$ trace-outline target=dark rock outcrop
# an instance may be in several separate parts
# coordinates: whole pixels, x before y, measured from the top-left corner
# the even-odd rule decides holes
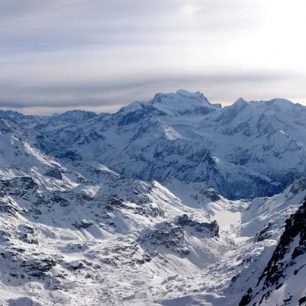
[[[297,265],[297,258],[302,255],[306,254],[306,198],[303,203],[299,208],[286,222],[285,229],[267,265],[258,280],[256,287],[252,289],[250,288],[240,301],[239,306],[254,305],[260,305],[263,301],[267,300],[274,290],[276,290],[282,287],[286,278],[290,273],[289,268]],[[298,274],[303,267],[297,266],[294,271],[294,275]],[[300,300],[304,298],[305,297],[301,297]]]

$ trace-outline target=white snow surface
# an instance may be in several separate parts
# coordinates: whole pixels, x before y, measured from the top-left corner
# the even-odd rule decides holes
[[[284,229],[285,220],[298,209],[306,195],[305,168],[305,150],[306,112],[304,107],[279,99],[262,102],[246,102],[242,98],[231,106],[223,108],[210,102],[201,94],[181,90],[174,94],[157,94],[149,103],[137,102],[112,115],[76,111],[49,117],[24,116],[9,112],[0,114],[0,302],[3,306],[45,305],[218,305],[234,306],[238,304],[247,289],[255,285],[271,256]],[[299,273],[297,277],[290,276],[283,287],[273,292],[265,305],[281,304],[286,297],[282,292],[298,296],[303,291],[296,289],[295,282],[305,283],[304,273]],[[266,185],[275,188],[271,195],[262,197],[258,196]],[[305,256],[300,256],[299,265],[305,262]],[[297,299],[292,299],[288,305],[296,305]],[[238,191],[240,182],[245,189]]]
[[[88,112],[76,111],[48,117],[23,116],[10,113],[2,112],[2,117],[21,130],[26,138],[45,153],[58,157],[76,160],[95,161],[105,165],[117,173],[147,181],[156,180],[162,183],[171,177],[184,182],[205,183],[227,198],[233,199],[250,198],[273,195],[280,192],[295,180],[306,175],[306,107],[283,99],[275,99],[267,101],[246,101],[241,98],[231,105],[226,107],[211,103],[200,92],[192,93],[180,89],[175,93],[159,93],[149,102],[135,102],[112,114],[96,114]]]

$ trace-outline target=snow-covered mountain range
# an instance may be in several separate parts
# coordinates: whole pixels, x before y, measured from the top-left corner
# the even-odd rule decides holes
[[[305,229],[306,165],[306,107],[283,99],[250,102],[240,99],[226,107],[211,103],[202,94],[180,90],[171,94],[157,94],[149,102],[135,102],[112,114],[74,111],[48,116],[27,116],[13,111],[0,111],[0,303],[4,305],[227,305],[306,305],[305,269],[306,265]]]

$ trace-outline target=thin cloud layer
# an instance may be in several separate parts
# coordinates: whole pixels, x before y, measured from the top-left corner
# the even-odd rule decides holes
[[[284,96],[294,99],[306,100],[306,94],[303,87],[306,69],[298,60],[303,57],[300,49],[306,50],[304,42],[298,40],[298,34],[283,33],[291,37],[297,37],[291,43],[300,44],[292,49],[282,46],[283,42],[277,40],[269,42],[267,37],[277,31],[269,23],[269,19],[277,20],[271,7],[266,5],[264,1],[254,1],[230,0],[220,1],[206,0],[128,1],[42,0],[24,1],[20,0],[0,1],[0,107],[40,109],[46,107],[53,110],[70,107],[97,109],[105,107],[109,110],[115,109],[136,99],[149,99],[157,91],[171,91],[181,88],[203,91],[210,99],[226,103],[232,102],[237,96],[245,95],[250,99]],[[279,4],[285,12],[287,1],[280,0]],[[278,48],[285,48],[285,52],[272,53]],[[301,31],[298,23],[291,30]],[[302,5],[302,1],[296,0],[292,7],[296,4]]]

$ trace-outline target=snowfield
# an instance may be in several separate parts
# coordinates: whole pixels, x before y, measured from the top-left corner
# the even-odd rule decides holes
[[[306,305],[306,219],[305,215],[306,179],[306,108],[283,99],[255,102],[248,102],[240,99],[229,107],[212,104],[201,94],[180,90],[172,94],[157,94],[150,102],[135,102],[114,114],[98,114],[80,111],[74,111],[52,116],[27,116],[9,111],[0,111],[0,303],[7,306],[92,305],[226,305]]]

